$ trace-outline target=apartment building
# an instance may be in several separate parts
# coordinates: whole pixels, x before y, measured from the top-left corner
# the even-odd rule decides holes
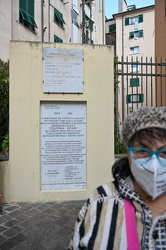
[[[154,5],[142,8],[136,9],[135,5],[131,6],[127,6],[125,11],[114,14],[113,18],[106,20],[106,43],[111,44],[115,42],[115,36],[116,38],[116,56],[121,57],[121,56],[125,57],[128,56],[130,57],[134,55],[141,56],[154,57],[154,44],[155,40],[154,31]]]
[[[115,43],[115,55],[121,63],[120,71],[122,72],[122,76],[118,78],[119,82],[118,89],[116,96],[116,105],[118,108],[118,114],[119,120],[121,123],[128,113],[142,105],[150,105],[154,104],[155,92],[155,79],[148,76],[153,73],[154,69],[149,67],[145,73],[144,67],[145,69],[144,63],[151,63],[152,60],[155,60],[155,31],[154,27],[155,17],[155,9],[154,5],[149,6],[137,9],[135,5],[126,6],[128,2],[120,0],[119,3],[119,8],[120,12],[113,15],[113,18],[106,20],[106,44],[111,44]]]
[[[13,0],[11,1],[0,1],[0,40],[1,44],[0,49],[0,59],[6,62],[9,58],[9,40],[19,40],[43,42],[70,43],[105,44],[105,23],[104,4],[104,0],[46,0],[37,1],[31,0]]]

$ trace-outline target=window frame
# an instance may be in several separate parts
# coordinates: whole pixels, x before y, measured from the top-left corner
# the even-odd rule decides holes
[[[71,9],[71,13],[72,23],[74,23],[78,28],[79,26],[78,22],[79,16],[79,15],[73,8]]]
[[[24,1],[26,1],[25,4],[25,9],[23,9],[20,0],[19,3],[19,21],[22,25],[26,27],[30,30],[34,32],[35,32],[35,28],[39,28],[38,27],[35,21],[34,17],[34,2],[27,0]],[[31,11],[32,9],[31,14],[28,10],[31,8],[29,6],[31,5],[32,4],[33,4],[33,8],[32,6]]]
[[[128,94],[130,95],[126,95],[126,103],[139,103],[144,102],[144,94]]]
[[[144,33],[143,34],[143,30],[136,30],[138,31],[133,31],[129,32],[129,37],[130,39],[135,38],[135,39],[138,38],[143,37]]]
[[[64,28],[64,24],[66,24],[63,18],[63,14],[54,7],[54,21],[57,25],[58,23],[58,27],[59,26],[62,28]]]
[[[130,55],[139,54],[139,46],[133,46],[135,47],[130,47]],[[137,50],[138,49],[138,51],[134,51]],[[132,52],[133,50],[133,54]]]
[[[136,23],[142,23],[143,21],[143,14],[140,14],[140,15],[132,17],[126,17],[125,20],[125,26],[132,25],[134,25]],[[132,21],[133,19],[133,23]]]
[[[133,62],[130,66],[130,72],[139,72],[139,65],[135,62]]]

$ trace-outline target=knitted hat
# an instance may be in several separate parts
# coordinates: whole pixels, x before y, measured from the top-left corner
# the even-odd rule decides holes
[[[131,138],[137,131],[149,128],[159,128],[166,129],[166,106],[162,106],[164,107],[142,107],[137,110],[132,112],[126,119],[123,124],[122,133],[123,138],[124,142],[128,145],[129,141]]]

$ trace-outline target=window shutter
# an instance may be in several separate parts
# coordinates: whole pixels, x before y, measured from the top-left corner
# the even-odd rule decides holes
[[[26,12],[26,8],[27,0],[20,0],[19,3],[19,8],[20,8]]]
[[[130,99],[131,95],[126,95],[126,103],[131,103],[131,97]]]
[[[129,25],[129,18],[125,18],[125,26]]]
[[[129,95],[126,95],[126,103],[137,103],[144,102],[144,94],[133,94]]]
[[[132,87],[141,85],[139,83],[139,78],[131,78],[130,81],[130,86]]]
[[[34,16],[34,0],[29,0],[28,3],[28,12],[33,18]]]
[[[54,37],[54,42],[59,43],[63,43],[63,40],[57,36],[55,34]]]
[[[139,30],[139,37],[143,37],[143,30]]]
[[[142,14],[138,16],[138,21],[139,23],[143,22],[143,14]]]
[[[133,38],[134,36],[134,32],[130,32],[129,35],[130,38]]]
[[[116,29],[116,24],[113,24],[109,25],[109,32],[115,31]]]

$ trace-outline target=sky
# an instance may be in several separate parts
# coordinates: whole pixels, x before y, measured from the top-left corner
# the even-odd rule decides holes
[[[111,18],[112,18],[112,14],[114,14],[118,13],[118,0],[105,0],[105,12],[106,12],[105,14],[108,19]],[[139,8],[147,6],[152,5],[154,4],[154,0],[126,0],[128,6],[129,5],[134,5],[132,4],[136,5],[136,8]]]

